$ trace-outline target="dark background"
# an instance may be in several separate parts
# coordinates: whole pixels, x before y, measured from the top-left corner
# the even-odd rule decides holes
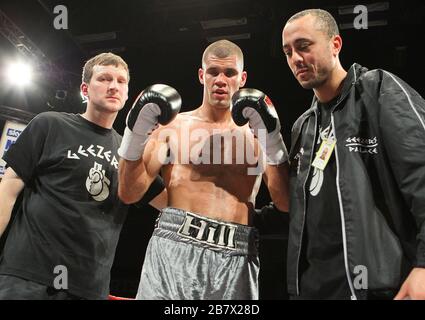
[[[375,20],[385,20],[384,26],[370,26],[368,30],[342,29],[343,47],[340,57],[346,70],[355,61],[369,68],[383,68],[398,75],[424,96],[424,58],[425,4],[421,1],[368,1],[346,0],[337,1],[229,0],[146,0],[110,1],[52,0],[14,1],[2,0],[0,6],[0,105],[37,114],[44,111],[82,112],[85,107],[79,94],[82,66],[87,59],[100,52],[111,51],[121,55],[129,64],[131,75],[129,99],[124,109],[119,114],[115,123],[116,130],[122,134],[126,114],[133,100],[144,87],[154,83],[165,83],[177,88],[183,99],[183,111],[191,110],[201,105],[202,87],[197,78],[202,52],[209,43],[208,38],[213,37],[225,38],[230,35],[249,34],[248,39],[234,40],[245,53],[245,69],[248,73],[247,87],[254,87],[266,92],[274,102],[283,125],[282,131],[286,144],[290,147],[290,129],[296,118],[308,108],[313,93],[301,88],[289,70],[281,48],[281,29],[292,14],[306,8],[322,8],[331,12],[339,24],[354,22],[355,14],[339,15],[339,6],[351,5],[387,3],[390,9],[383,11],[374,11],[369,7],[369,23]],[[112,273],[111,292],[116,295],[135,296],[146,246],[153,228],[156,212],[148,206],[142,209],[131,208],[121,236]],[[262,236],[260,244],[262,268],[260,276],[260,294],[262,299],[275,299],[286,298],[285,283],[285,268],[286,240],[284,236]],[[2,75],[7,63],[16,57],[32,60],[36,67],[34,84],[24,90],[13,89]],[[56,30],[53,26],[54,15],[53,8],[58,5],[65,5],[68,11],[68,30]],[[214,29],[204,29],[201,22],[215,19],[242,19],[246,24]],[[266,191],[262,186],[257,201],[258,208],[270,201]],[[112,35],[106,40],[87,40],[88,35],[105,34]],[[21,38],[10,41],[18,29]],[[11,31],[10,24],[18,28]],[[0,129],[4,122],[0,121]]]

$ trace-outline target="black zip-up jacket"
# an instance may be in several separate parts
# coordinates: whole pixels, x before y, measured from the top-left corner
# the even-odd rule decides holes
[[[342,223],[343,251],[347,279],[353,299],[359,298],[360,289],[364,289],[365,282],[355,282],[360,270],[367,270],[367,290],[397,290],[414,266],[425,268],[425,102],[419,94],[403,81],[391,73],[379,69],[370,71],[355,63],[350,69],[344,82],[340,97],[332,109],[331,120],[336,139],[335,153],[337,173],[336,179],[339,208]],[[291,295],[299,295],[299,267],[306,211],[306,183],[314,156],[318,117],[316,97],[314,98],[310,109],[295,122],[292,132],[290,183],[291,196],[290,200],[290,224],[287,273],[288,290]]]

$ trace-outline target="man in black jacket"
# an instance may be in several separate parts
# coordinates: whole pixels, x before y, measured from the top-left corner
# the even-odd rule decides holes
[[[396,76],[384,70],[368,70],[355,63],[347,72],[341,65],[339,58],[342,42],[335,19],[327,12],[319,9],[301,11],[290,18],[283,29],[283,48],[289,67],[302,87],[315,91],[311,107],[295,123],[292,132],[290,183],[290,223],[288,257],[288,289],[291,297],[301,299],[370,299],[374,298],[425,299],[425,101],[417,92]]]

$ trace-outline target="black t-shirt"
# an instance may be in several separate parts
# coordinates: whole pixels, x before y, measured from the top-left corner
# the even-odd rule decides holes
[[[310,170],[310,175],[306,185],[306,192],[307,204],[300,273],[300,298],[313,299],[350,299],[350,293],[345,268],[343,250],[341,219],[336,185],[335,149],[323,171],[312,166]],[[327,138],[332,135],[331,114],[331,108],[336,103],[337,97],[326,104],[319,104],[319,123],[315,151],[317,152],[322,142],[322,138]]]
[[[117,150],[122,139],[115,130],[103,128],[88,121],[79,115],[53,112],[47,112],[39,115],[32,120],[13,146],[9,149],[4,158],[7,163],[25,183],[23,202],[9,232],[0,265],[0,273],[18,276],[54,287],[55,276],[64,276],[63,269],[55,269],[56,266],[65,266],[67,271],[69,293],[88,299],[105,299],[109,292],[110,272],[120,231],[127,213],[127,206],[122,203],[117,196],[118,180],[118,159]]]

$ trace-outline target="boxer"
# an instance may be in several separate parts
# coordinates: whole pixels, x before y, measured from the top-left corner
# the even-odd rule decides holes
[[[167,207],[161,211],[157,224],[149,243],[142,270],[137,299],[257,299],[259,262],[257,248],[258,235],[256,229],[252,227],[255,200],[263,174],[259,171],[254,174],[248,174],[260,162],[263,151],[266,156],[264,176],[272,198],[279,210],[287,211],[287,189],[280,186],[286,185],[288,167],[286,150],[280,131],[280,124],[273,106],[264,99],[265,95],[258,91],[238,91],[246,83],[247,73],[243,69],[243,54],[239,47],[230,41],[222,40],[207,46],[202,58],[202,67],[198,72],[199,81],[203,86],[203,98],[201,106],[192,111],[176,114],[180,107],[181,99],[175,90],[164,85],[152,87],[142,93],[127,117],[127,126],[119,152],[121,159],[119,166],[119,196],[125,203],[132,203],[140,199],[156,175],[161,171],[168,194]],[[248,151],[253,151],[255,161],[248,161]],[[268,143],[256,137],[263,131]],[[234,120],[231,110],[232,96],[236,97],[233,104]]]

